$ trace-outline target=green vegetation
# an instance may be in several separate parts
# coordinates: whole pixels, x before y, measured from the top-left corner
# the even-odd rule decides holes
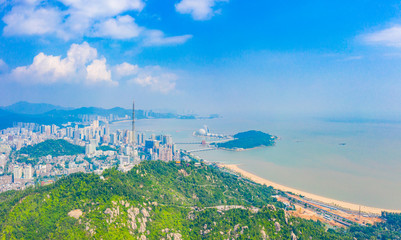
[[[31,157],[40,157],[50,155],[54,157],[68,155],[72,155],[83,154],[85,153],[85,149],[84,147],[72,144],[67,141],[62,139],[57,139],[59,140],[47,140],[38,144],[21,148],[17,153],[18,154],[25,154],[30,156]]]
[[[229,149],[249,149],[262,146],[272,146],[274,145],[277,138],[277,137],[271,135],[260,131],[251,130],[251,131],[244,132],[238,133],[233,136],[234,138],[235,139],[227,142],[219,143],[214,144],[218,147]]]
[[[37,158],[33,158],[25,156],[18,156],[16,160],[17,162],[22,163],[26,163],[24,164],[35,166],[39,161],[39,159]]]
[[[326,231],[326,227],[321,223],[292,217],[284,212],[282,204],[270,196],[277,193],[274,189],[253,183],[210,166],[203,165],[196,167],[193,162],[180,165],[158,161],[147,161],[136,166],[126,174],[113,169],[106,170],[102,175],[77,173],[62,178],[52,185],[27,189],[23,191],[11,191],[0,194],[0,239],[139,239],[143,236],[149,239],[175,239],[179,236],[184,239],[291,239],[293,234],[299,239],[369,239],[379,239],[375,236],[385,236],[382,232],[391,232],[392,239],[399,239],[400,234],[379,226],[366,237],[361,238],[357,235],[373,227],[360,227],[354,231],[339,229]],[[75,218],[68,215],[75,212]],[[395,225],[400,223],[394,220]]]
[[[387,221],[379,223],[369,227],[353,226],[348,230],[358,239],[371,239],[371,236],[377,236],[377,239],[401,239],[401,214],[389,213],[383,212],[381,217]]]
[[[112,147],[107,145],[103,145],[101,146],[100,146],[96,148],[97,150],[106,151],[117,151],[119,150],[114,147]]]

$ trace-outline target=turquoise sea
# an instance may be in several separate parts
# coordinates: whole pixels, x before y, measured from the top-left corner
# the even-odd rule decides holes
[[[235,164],[240,164],[242,168],[259,176],[284,185],[312,193],[348,202],[375,207],[395,209],[401,209],[401,124],[389,123],[362,123],[330,122],[314,119],[304,119],[300,120],[288,119],[274,119],[267,117],[226,117],[217,119],[204,119],[188,120],[168,119],[136,120],[136,128],[138,132],[144,132],[147,137],[154,133],[172,134],[174,142],[201,142],[201,138],[192,136],[192,133],[205,125],[214,133],[234,134],[238,132],[254,129],[263,131],[281,137],[275,146],[240,152],[235,152],[221,150],[195,153],[200,157],[210,161]],[[130,122],[121,122],[111,124],[111,129],[130,129]],[[199,149],[200,145],[178,145],[185,149]]]

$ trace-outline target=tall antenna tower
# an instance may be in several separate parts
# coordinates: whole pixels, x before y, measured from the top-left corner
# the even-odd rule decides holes
[[[131,142],[134,147],[135,145],[135,103],[133,99],[133,103],[132,118],[132,127]]]

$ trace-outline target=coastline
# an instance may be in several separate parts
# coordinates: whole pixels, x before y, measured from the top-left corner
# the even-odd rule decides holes
[[[286,192],[290,192],[297,195],[301,195],[306,198],[314,200],[330,205],[339,207],[344,209],[348,209],[354,211],[359,211],[367,213],[379,214],[380,215],[382,211],[398,213],[401,213],[401,210],[396,210],[380,208],[365,206],[338,200],[326,197],[321,196],[303,191],[282,185],[260,177],[256,175],[246,171],[240,168],[238,164],[219,164],[219,166],[226,168],[232,171],[236,172],[249,179],[257,183],[264,185],[271,186],[276,189]]]

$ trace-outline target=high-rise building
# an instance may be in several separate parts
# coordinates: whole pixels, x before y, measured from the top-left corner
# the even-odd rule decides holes
[[[99,121],[98,120],[94,120],[92,124],[93,128],[96,129],[99,127]]]
[[[95,139],[91,139],[89,144],[86,145],[85,150],[85,154],[88,155],[92,155],[96,153],[96,148],[97,144]]]
[[[172,145],[173,141],[172,143],[172,137],[169,135],[165,135],[163,136],[162,137],[162,143],[166,145]]]
[[[172,148],[170,146],[164,145],[159,149],[159,159],[162,161],[172,161],[173,159]]]
[[[26,165],[23,169],[23,173],[24,179],[32,179],[33,175],[33,170],[31,166],[29,164],[27,167]]]
[[[144,133],[139,133],[141,134],[137,134],[137,140],[136,144],[141,145],[145,144],[144,143],[145,137]]]
[[[109,124],[107,123],[105,128],[104,131],[104,135],[110,135],[110,131]]]
[[[112,133],[111,135],[110,133],[110,143],[114,145],[116,145],[117,141],[117,137],[116,133]]]
[[[129,156],[121,155],[119,155],[118,157],[118,161],[119,160],[121,165],[126,165],[130,164],[130,160]]]
[[[23,171],[22,167],[18,166],[14,166],[13,172],[14,176],[14,179],[20,179],[22,176],[22,169]]]
[[[131,143],[134,147],[135,143],[135,103],[133,99],[133,103],[132,118],[132,130],[131,139]]]
[[[57,128],[57,126],[53,124],[52,126],[51,124],[51,134],[55,134],[57,131],[58,126]]]

